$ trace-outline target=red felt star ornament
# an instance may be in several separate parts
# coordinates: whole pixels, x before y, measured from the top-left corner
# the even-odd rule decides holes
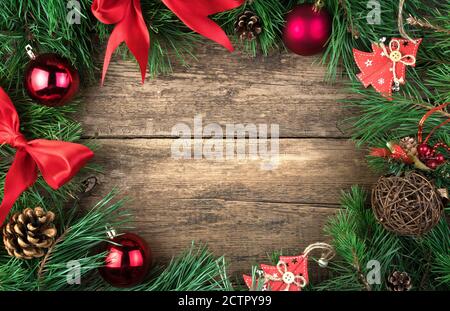
[[[406,79],[406,66],[415,67],[417,51],[422,39],[418,39],[413,41],[399,38],[392,38],[387,47],[384,43],[384,39],[380,40],[380,43],[372,43],[372,52],[365,52],[353,49],[354,58],[357,65],[361,72],[356,75],[366,88],[370,85],[374,87],[376,91],[391,100],[392,90],[399,91],[399,84],[405,84]]]

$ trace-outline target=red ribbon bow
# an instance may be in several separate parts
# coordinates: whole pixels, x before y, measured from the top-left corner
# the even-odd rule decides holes
[[[91,9],[95,17],[104,24],[116,24],[108,42],[105,56],[102,75],[102,84],[103,84],[109,63],[113,52],[122,42],[126,43],[132,53],[136,58],[139,64],[143,83],[144,83],[150,45],[150,38],[148,30],[142,14],[140,0],[94,0]],[[207,16],[217,13],[233,9],[243,4],[244,0],[198,0],[194,1],[178,0],[162,0],[162,2],[192,30],[220,44],[232,52],[233,48],[231,43],[223,30]]]
[[[0,206],[0,225],[4,222],[10,210],[21,193],[34,184],[38,176],[36,167],[38,168],[47,184],[54,189],[58,189],[73,177],[86,162],[93,157],[94,153],[88,148],[82,145],[67,142],[39,139],[28,141],[25,138],[20,132],[20,122],[15,108],[11,100],[2,88],[0,88],[0,144],[7,144],[17,149],[14,160],[6,176],[4,190],[4,195],[3,200]]]

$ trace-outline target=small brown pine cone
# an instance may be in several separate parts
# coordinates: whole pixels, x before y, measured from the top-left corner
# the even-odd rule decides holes
[[[241,40],[252,40],[256,38],[262,31],[260,19],[256,14],[251,11],[247,10],[239,16],[235,24],[235,31]]]
[[[414,156],[418,155],[417,154],[417,148],[418,144],[415,138],[411,137],[405,137],[401,139],[399,143],[400,147],[408,154]]]
[[[54,244],[57,231],[53,222],[55,218],[55,214],[52,212],[46,212],[41,207],[37,207],[34,209],[28,208],[12,215],[9,221],[3,228],[3,241],[6,249],[9,255],[21,259],[27,259],[38,258],[44,256],[46,251]]]
[[[390,291],[409,291],[412,287],[411,279],[409,275],[406,272],[394,271],[388,278],[387,282],[387,286]]]

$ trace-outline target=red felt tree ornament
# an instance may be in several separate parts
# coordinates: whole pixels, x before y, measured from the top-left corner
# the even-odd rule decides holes
[[[104,280],[113,286],[118,287],[130,287],[138,284],[142,282],[148,274],[152,260],[152,253],[146,241],[136,234],[131,233],[127,233],[115,236],[113,229],[109,233],[112,240],[105,246],[106,255],[105,260],[105,265],[99,269],[100,274]]]
[[[316,249],[322,249],[323,251],[322,255],[318,262],[320,267],[326,267],[328,263],[335,255],[334,249],[329,245],[325,243],[315,243],[308,246],[301,255],[295,256],[280,256],[276,266],[261,264],[260,277],[261,278],[256,280],[256,284],[253,284],[253,280],[252,276],[246,275],[243,276],[245,282],[249,289],[254,289],[259,287],[263,290],[276,291],[299,291],[308,284],[309,280],[308,271],[308,257],[311,252]],[[259,282],[263,282],[263,284],[259,284]]]
[[[24,85],[27,92],[32,99],[43,105],[52,107],[66,105],[74,96],[78,92],[80,81],[78,71],[72,66],[68,60],[53,53],[49,53],[35,56],[32,50],[31,46],[27,45],[27,52],[31,59],[26,69],[24,79]]]
[[[286,17],[286,23],[283,32],[283,41],[286,47],[291,51],[299,55],[306,56],[317,54],[323,51],[331,34],[332,26],[332,22],[331,17],[327,10],[324,8],[319,0],[316,4],[302,4],[295,7]]]
[[[372,43],[372,52],[363,52],[353,48],[353,55],[356,63],[361,72],[356,76],[366,88],[371,84],[376,91],[391,100],[392,91],[399,91],[401,84],[405,84],[406,80],[406,66],[415,67],[417,51],[422,39],[412,40],[392,38],[387,47],[385,44],[385,38],[382,38],[379,43]]]

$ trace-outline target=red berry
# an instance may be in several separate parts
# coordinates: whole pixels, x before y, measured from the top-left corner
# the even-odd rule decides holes
[[[418,153],[420,158],[427,158],[431,156],[432,156],[433,151],[431,147],[431,146],[428,145],[424,143],[418,146]]]
[[[432,169],[436,169],[439,164],[436,160],[433,159],[431,160],[426,161],[426,166]]]
[[[435,158],[435,159],[438,163],[439,164],[443,164],[445,162],[445,158],[443,154],[437,154]]]

